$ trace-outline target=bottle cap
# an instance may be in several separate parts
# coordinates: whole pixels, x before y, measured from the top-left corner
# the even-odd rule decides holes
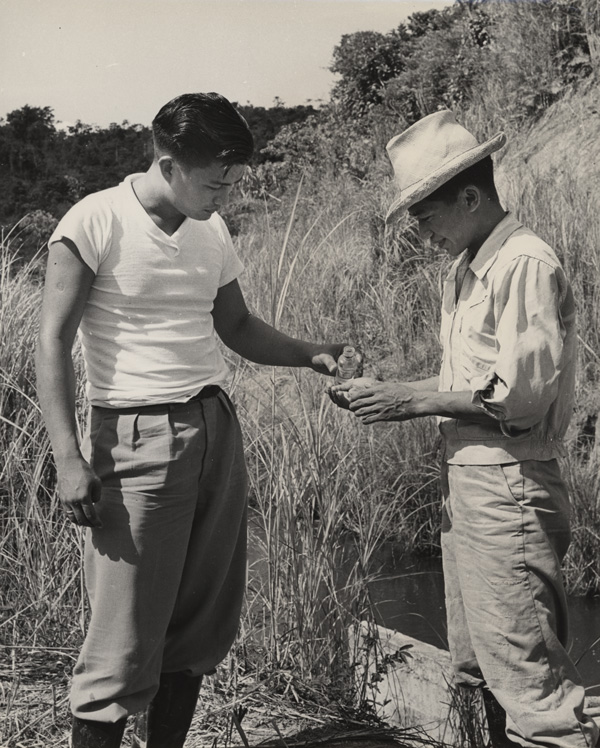
[[[343,350],[343,355],[347,357],[353,357],[355,354],[355,348],[352,346],[345,346]]]

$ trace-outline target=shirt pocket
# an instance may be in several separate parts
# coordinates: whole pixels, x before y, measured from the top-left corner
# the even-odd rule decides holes
[[[468,381],[489,371],[493,368],[497,355],[494,314],[489,291],[482,288],[478,293],[474,294],[467,301],[462,304],[459,332],[459,359],[462,376]]]

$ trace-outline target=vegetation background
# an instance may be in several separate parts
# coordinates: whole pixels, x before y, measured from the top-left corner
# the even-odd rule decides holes
[[[510,142],[497,161],[502,201],[557,250],[574,286],[579,310],[580,337],[576,407],[564,467],[573,500],[573,541],[564,570],[571,593],[600,595],[600,453],[596,430],[600,401],[600,213],[597,208],[600,183],[600,12],[596,0],[471,1],[415,14],[389,34],[366,31],[344,36],[333,50],[331,68],[338,76],[330,101],[320,107],[241,107],[255,134],[258,146],[252,170],[224,214],[247,269],[241,281],[253,311],[290,333],[317,340],[353,340],[365,350],[368,370],[377,376],[408,379],[435,374],[439,363],[438,328],[441,285],[448,262],[419,240],[409,220],[387,230],[383,220],[393,187],[384,147],[389,138],[428,113],[447,106],[482,140],[503,128]],[[263,739],[300,744],[299,726],[357,732],[385,730],[371,709],[375,682],[357,683],[352,665],[362,654],[349,651],[347,629],[358,620],[374,621],[368,582],[378,572],[372,561],[375,548],[391,540],[411,554],[439,555],[438,436],[430,421],[363,427],[327,400],[322,379],[305,372],[255,367],[227,353],[233,369],[232,392],[241,413],[251,477],[252,535],[248,596],[238,644],[205,688],[190,744],[222,746]],[[147,167],[150,159],[148,126],[125,122],[102,129],[79,122],[65,131],[56,129],[52,109],[26,106],[0,119],[0,158],[4,178],[0,201],[1,247],[0,462],[0,698],[4,700],[0,745],[13,748],[68,744],[68,677],[83,635],[87,611],[80,566],[82,536],[62,518],[55,492],[55,473],[36,398],[32,354],[36,339],[46,240],[60,217],[80,198]],[[84,429],[87,405],[80,391],[79,416]],[[475,731],[464,745],[482,746],[483,736]]]

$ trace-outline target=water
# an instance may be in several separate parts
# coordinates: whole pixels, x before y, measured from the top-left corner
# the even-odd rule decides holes
[[[429,644],[447,649],[446,620],[441,559],[418,559],[401,556],[396,546],[388,544],[381,548],[375,560],[374,567],[380,569],[379,579],[370,585],[371,596],[376,608],[377,623],[385,627],[390,628]],[[600,638],[600,598],[569,597],[570,625],[570,640],[569,650],[574,662],[579,659],[578,668],[590,695],[600,696],[600,642],[593,643]]]
[[[378,570],[377,580],[369,584],[370,598],[374,605],[377,623],[387,628],[393,629],[424,642],[447,650],[446,616],[441,558],[418,558],[403,556],[398,545],[388,543],[381,546],[372,561],[371,570]],[[596,642],[600,637],[600,598],[569,597],[570,625],[570,640],[569,649],[572,659],[576,662],[589,695],[600,696],[600,641]],[[250,537],[261,539],[261,543],[249,542],[249,562],[259,577],[266,574],[261,551],[264,534],[260,522],[250,520]],[[346,563],[351,565],[354,553],[352,541],[347,546]],[[340,585],[345,580],[344,563],[340,570]]]

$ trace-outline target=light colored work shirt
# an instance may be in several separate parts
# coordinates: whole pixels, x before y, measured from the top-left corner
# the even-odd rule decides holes
[[[84,262],[92,269],[95,275],[79,328],[87,379],[87,395],[93,405],[117,407],[188,400],[205,385],[226,383],[230,372],[218,347],[211,311],[219,288],[237,278],[243,267],[234,250],[229,233],[221,217],[216,212],[206,222],[187,218],[171,237],[156,225],[138,200],[132,185],[140,175],[131,175],[117,186],[88,196],[71,208],[50,238],[49,244],[67,237],[76,245]]]
[[[442,358],[439,391],[471,391],[473,403],[495,419],[486,424],[463,419],[440,418],[440,429],[445,441],[445,457],[449,463],[470,465],[499,464],[529,459],[548,460],[562,455],[562,443],[573,411],[577,337],[573,294],[560,264],[553,250],[509,213],[494,229],[472,260],[465,252],[451,268],[444,287],[441,329]],[[466,269],[459,295],[456,300],[457,282]]]

